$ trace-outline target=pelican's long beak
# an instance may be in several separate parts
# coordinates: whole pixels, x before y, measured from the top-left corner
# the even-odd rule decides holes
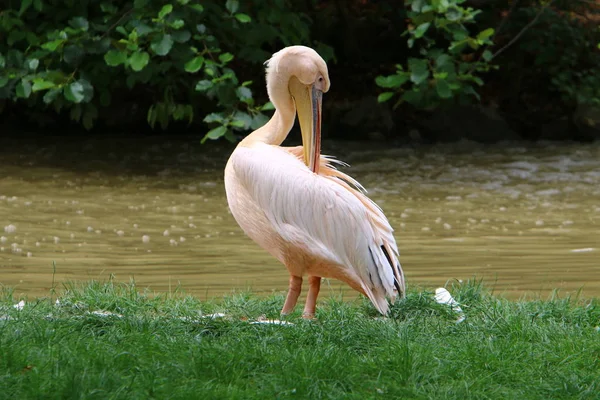
[[[313,85],[309,86],[303,85],[299,83],[290,86],[291,93],[295,100],[301,132],[304,151],[304,162],[314,173],[318,174],[319,170],[321,145],[321,119],[322,97],[323,92]]]

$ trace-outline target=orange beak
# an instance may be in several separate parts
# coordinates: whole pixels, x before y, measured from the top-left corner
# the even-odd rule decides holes
[[[304,151],[304,162],[314,173],[318,174],[320,162],[321,140],[321,126],[322,92],[313,85],[309,86],[301,85],[295,85],[295,90],[290,90],[295,101],[301,132]]]

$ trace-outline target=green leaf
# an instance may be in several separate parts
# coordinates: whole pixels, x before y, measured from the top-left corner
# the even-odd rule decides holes
[[[241,13],[237,13],[236,15],[235,13],[235,17],[239,22],[243,23],[247,23],[251,22],[251,17],[246,14]]]
[[[128,61],[130,66],[132,70],[138,72],[144,69],[147,65],[149,61],[150,57],[148,53],[144,51],[137,51],[130,56]]]
[[[162,129],[164,130],[168,127],[169,119],[169,111],[166,103],[161,102],[156,104],[156,110],[157,120],[159,123]]]
[[[170,4],[165,4],[161,9],[158,15],[158,16],[160,19],[164,19],[167,15],[171,13],[173,9],[173,6]]]
[[[191,37],[191,33],[187,30],[182,30],[178,31],[172,32],[171,37],[172,35],[173,40],[178,43],[184,43],[189,41]]]
[[[86,51],[92,54],[104,54],[109,51],[111,42],[109,38],[105,37],[106,38],[96,38],[86,44]],[[77,46],[72,46],[75,47]]]
[[[483,59],[488,62],[489,62],[493,59],[493,55],[491,51],[487,50],[485,50],[482,55]],[[599,43],[599,47],[600,49],[600,45]]]
[[[40,37],[35,34],[32,32],[25,32],[25,37],[29,45],[33,47],[34,46],[39,46],[40,42],[41,42]]]
[[[72,121],[80,122],[82,111],[82,107],[78,104],[74,105],[76,106],[71,107],[70,113],[70,117]]]
[[[255,130],[261,127],[267,123],[269,119],[268,117],[261,113],[254,115],[250,128]]]
[[[468,74],[472,67],[471,63],[467,62],[460,62],[458,66],[459,74]],[[472,75],[467,75],[470,76]]]
[[[232,60],[233,60],[234,56],[230,53],[223,53],[219,55],[219,59],[222,63],[226,63]]]
[[[228,130],[226,134],[223,137],[231,143],[236,143],[237,141],[237,137],[231,132],[233,131]]]
[[[474,76],[470,79],[473,81],[479,86],[483,86],[484,85],[484,81],[480,78],[476,76]]]
[[[410,58],[408,61],[408,64],[410,72],[410,80],[414,83],[418,85],[425,81],[429,76],[430,71],[429,70],[427,60],[423,59]]]
[[[0,88],[1,88],[5,87],[9,80],[7,76],[0,76]]]
[[[79,16],[73,18],[69,20],[69,25],[75,29],[79,29],[83,31],[87,31],[89,27],[89,24],[87,19],[83,17]]]
[[[274,110],[275,108],[272,102],[268,101],[270,102],[265,103],[260,109],[262,111]]]
[[[415,38],[421,38],[426,32],[431,24],[430,22],[426,22],[426,23],[421,24],[415,29],[412,32]]]
[[[36,11],[41,12],[43,8],[43,5],[41,0],[33,0],[33,4]]]
[[[204,9],[202,5],[198,4],[193,4],[189,6],[191,8],[198,12],[203,12]]]
[[[454,7],[450,7],[445,14],[447,20],[450,21],[454,22],[459,21],[462,17],[463,15],[462,10],[455,6]]]
[[[93,126],[94,122],[98,115],[97,108],[92,104],[87,104],[81,120],[83,125],[86,130],[90,130]]]
[[[6,62],[5,58],[1,53],[0,56],[0,68],[4,68],[6,64]]]
[[[153,130],[156,122],[157,114],[157,113],[155,108],[153,104],[149,109],[147,115],[147,121]]]
[[[90,82],[87,80],[82,78],[77,81],[83,86],[84,99],[82,100],[87,103],[88,102],[93,98],[94,93],[94,89]]]
[[[216,122],[221,123],[224,121],[224,117],[219,113],[211,113],[204,117],[203,122],[208,123]]]
[[[129,35],[128,31],[122,26],[117,26],[115,29],[115,31],[119,33],[125,37],[128,37]]]
[[[21,6],[19,10],[19,16],[23,15],[32,4],[33,2],[33,0],[22,0],[21,2]]]
[[[436,89],[437,93],[440,98],[447,99],[452,97],[452,92],[446,80],[439,80],[437,81],[436,82]]]
[[[116,14],[119,10],[117,7],[112,4],[110,3],[112,2],[105,1],[100,4],[100,8],[102,12],[109,14]]]
[[[448,65],[452,64],[452,58],[447,54],[440,54],[435,60],[435,64],[437,69],[441,69]]]
[[[191,123],[193,119],[193,109],[191,105],[187,104],[177,104],[172,114],[173,118],[176,120],[182,120],[187,117],[188,117],[188,121]]]
[[[8,37],[6,41],[7,44],[12,47],[14,44],[20,41],[25,38],[26,34],[25,32],[17,29],[17,30],[13,29],[8,35]]]
[[[57,88],[47,91],[43,97],[43,100],[45,104],[51,104],[57,97],[62,91],[61,89]]]
[[[232,14],[236,12],[238,10],[239,6],[239,1],[237,0],[227,0],[225,6],[228,11]]]
[[[84,98],[84,88],[82,84],[78,81],[70,84],[64,87],[64,95],[66,99],[74,103],[81,103]]]
[[[9,49],[7,53],[7,60],[9,65],[11,64],[15,66],[20,66],[24,65],[25,59],[24,61],[24,56],[22,52],[16,49]]]
[[[213,86],[213,83],[209,80],[200,80],[196,85],[195,90],[198,91],[205,91],[209,89]]]
[[[122,43],[126,43],[128,44],[128,48],[132,46],[135,46],[137,50],[138,33],[137,28],[134,28],[128,35],[128,40],[122,39],[118,42]]]
[[[394,94],[393,92],[384,92],[380,94],[379,95],[377,99],[379,103],[381,103],[385,102],[391,98]]]
[[[135,29],[134,29],[137,33],[138,37],[146,36],[150,33],[154,32],[154,28],[142,22],[138,21],[135,26]]]
[[[446,11],[449,6],[449,4],[448,0],[437,0],[439,1],[433,3],[437,5],[436,11],[439,13],[442,13]]]
[[[27,59],[27,66],[30,71],[34,71],[38,68],[39,64],[39,60],[37,58]]]
[[[63,39],[58,39],[42,44],[41,46],[43,49],[51,51],[55,51],[64,41]]]
[[[468,85],[466,85],[463,90],[464,93],[467,94],[474,96],[479,102],[480,100],[480,95],[474,90],[472,86]]]
[[[150,0],[134,0],[134,8],[136,8],[138,9],[146,7]]]
[[[237,88],[236,93],[237,97],[242,101],[245,102],[250,99],[252,98],[252,93],[250,89],[246,87],[242,86],[241,86]]]
[[[8,35],[8,37],[6,41],[7,44],[12,47],[14,44],[20,41],[25,38],[26,34],[26,32],[17,29],[13,29]]]
[[[234,120],[230,122],[229,125],[230,126],[237,128],[243,128],[247,125],[246,124],[243,120]]]
[[[453,40],[459,42],[464,40],[468,38],[469,37],[469,33],[467,29],[462,25],[458,24],[452,24],[448,26],[448,29],[452,35]]]
[[[424,0],[413,0],[411,6],[412,11],[416,12],[420,12],[424,2]]]
[[[36,92],[49,89],[57,87],[55,83],[51,81],[47,81],[41,78],[37,78],[33,81],[34,83],[32,89],[33,92]]]
[[[185,115],[189,116],[188,117],[188,124],[190,124],[193,122],[194,118],[194,110],[192,105],[190,104],[189,104],[185,106]]]
[[[188,61],[184,66],[185,71],[190,73],[194,73],[196,72],[203,66],[204,62],[204,57],[200,56],[198,56]]]
[[[203,143],[208,139],[214,140],[218,139],[223,136],[227,133],[227,127],[223,126],[219,126],[219,127],[213,129],[208,132],[204,137],[201,142],[202,143]]]
[[[170,34],[161,35],[151,43],[151,49],[158,55],[162,56],[166,56],[170,51],[173,45],[173,40]]]
[[[413,90],[409,91],[403,92],[402,99],[403,100],[413,105],[418,106],[421,102],[423,98],[423,92],[422,92],[418,90]]]
[[[377,85],[383,88],[397,88],[401,86],[408,81],[409,77],[408,73],[402,72],[396,73],[398,74],[387,76],[378,76],[375,81]]]
[[[116,50],[110,50],[104,55],[104,59],[107,65],[112,66],[117,66],[124,63],[127,59],[127,53]]]
[[[478,34],[476,38],[481,41],[483,41],[487,39],[493,35],[494,34],[494,30],[493,28],[489,28],[482,31]]]
[[[19,98],[27,98],[30,96],[32,89],[31,83],[27,80],[25,79],[21,79],[17,85],[16,88],[16,96]]]
[[[84,51],[81,47],[74,45],[66,45],[63,51],[63,58],[66,63],[71,65],[75,65],[79,63],[84,55]]]
[[[253,121],[253,117],[246,112],[240,111],[236,111],[238,112],[235,112],[232,118],[232,122],[230,122],[230,125],[236,127],[246,129],[248,129],[251,125]]]
[[[180,29],[181,28],[185,25],[185,22],[181,19],[177,19],[168,25],[170,26],[170,27],[176,30]]]

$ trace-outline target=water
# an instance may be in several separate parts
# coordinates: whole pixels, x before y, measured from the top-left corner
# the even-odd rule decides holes
[[[262,293],[287,289],[287,270],[245,236],[229,213],[225,199],[222,170],[232,148],[223,144],[200,146],[196,138],[106,138],[2,138],[0,144],[0,284],[16,288],[16,293],[37,296],[47,295],[54,282],[59,286],[64,282],[115,277],[119,282],[134,279],[139,286],[163,293],[181,286],[185,291],[203,298],[248,288]],[[583,288],[584,296],[600,296],[600,144],[508,144],[486,147],[468,143],[413,148],[393,149],[380,144],[326,142],[323,150],[353,164],[349,173],[360,181],[383,209],[394,227],[408,284],[434,288],[454,279],[482,278],[496,293],[515,298],[524,294],[545,295],[555,288],[570,292]],[[342,285],[332,280],[328,292],[352,294]]]

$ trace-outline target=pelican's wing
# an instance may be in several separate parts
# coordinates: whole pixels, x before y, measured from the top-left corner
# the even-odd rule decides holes
[[[321,171],[319,175],[312,173],[300,159],[297,148],[287,149],[258,143],[251,148],[238,148],[233,164],[237,176],[249,194],[263,211],[273,227],[286,241],[303,245],[313,254],[320,258],[351,269],[359,278],[362,288],[379,311],[386,315],[388,308],[386,296],[393,298],[398,294],[403,295],[405,287],[403,274],[398,258],[399,254],[393,235],[393,230],[380,208],[362,193],[360,184],[350,177],[336,170],[331,164],[331,160],[325,157],[321,158]]]

